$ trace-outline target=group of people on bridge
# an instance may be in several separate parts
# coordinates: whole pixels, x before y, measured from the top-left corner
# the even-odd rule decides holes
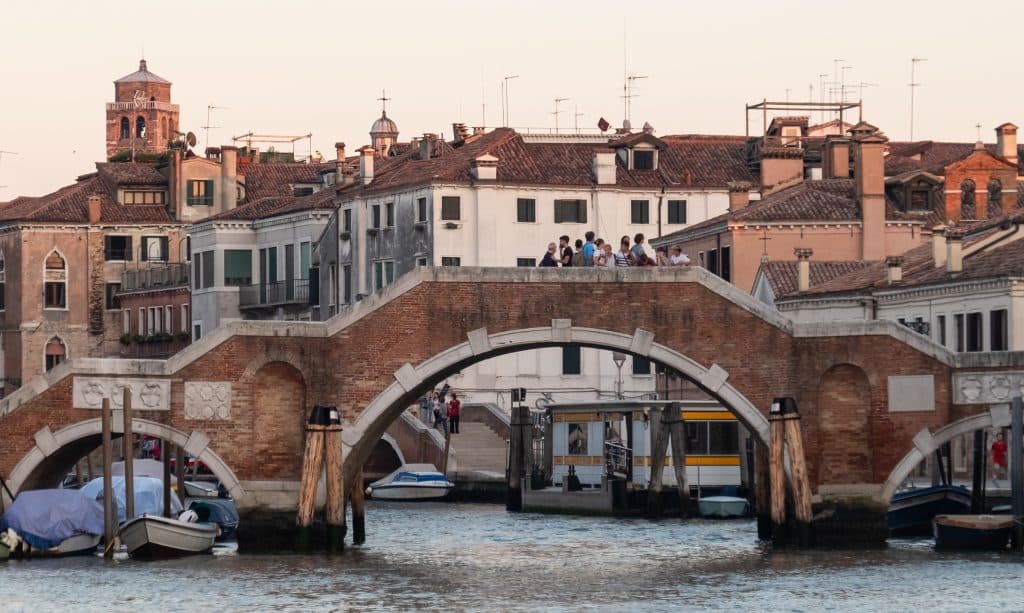
[[[423,422],[436,428],[447,434],[458,434],[459,430],[461,411],[461,402],[455,393],[446,382],[439,391],[431,391],[421,397],[419,403],[420,417]]]
[[[644,234],[638,233],[634,236],[632,244],[628,235],[621,236],[619,249],[614,251],[611,243],[596,237],[594,231],[586,231],[585,240],[576,238],[574,246],[570,244],[570,237],[566,235],[561,236],[557,245],[553,242],[549,244],[540,262],[539,267],[605,267],[614,268],[644,266],[685,266],[690,264],[690,258],[677,246],[673,246],[670,250],[660,246],[653,255],[647,253]]]

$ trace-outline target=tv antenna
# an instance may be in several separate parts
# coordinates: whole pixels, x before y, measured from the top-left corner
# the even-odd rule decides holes
[[[554,113],[553,111],[555,126],[555,134],[559,134],[559,124],[558,120],[559,116],[562,111],[559,108],[559,104],[562,102],[567,101],[571,98],[565,97],[555,97],[554,100]]]
[[[916,81],[916,67],[918,63],[927,61],[927,58],[911,57],[911,77],[909,85],[910,89],[910,141],[914,142],[914,123],[915,101],[915,89],[922,84]]]
[[[624,92],[623,96],[624,100],[624,104],[625,120],[631,124],[631,99],[638,96],[638,94],[633,93],[634,81],[648,78],[646,75],[630,74],[626,76],[624,83]]]
[[[2,163],[3,157],[5,155],[18,155],[18,153],[12,151],[0,150],[0,163]],[[0,189],[6,188],[8,186],[4,185],[0,185]]]
[[[501,93],[503,103],[502,107],[503,113],[503,123],[504,127],[508,127],[510,122],[509,93],[508,81],[519,78],[518,74],[515,75],[508,75],[503,78],[502,89]]]
[[[579,118],[585,114],[578,111],[578,106],[574,106],[574,131],[579,134],[579,126],[578,124]]]
[[[219,110],[226,110],[229,108],[227,107],[216,106],[211,104],[207,106],[207,118],[206,125],[201,127],[205,130],[204,147],[209,147],[209,140],[210,130],[218,128],[220,127],[211,125],[211,117],[212,111]]]

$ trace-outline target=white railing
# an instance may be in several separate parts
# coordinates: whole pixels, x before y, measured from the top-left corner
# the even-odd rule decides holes
[[[179,112],[179,105],[158,101],[144,101],[136,105],[136,102],[120,102],[106,103],[106,110],[111,111],[157,110],[175,112]]]

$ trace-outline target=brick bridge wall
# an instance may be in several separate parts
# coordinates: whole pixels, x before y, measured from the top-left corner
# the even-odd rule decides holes
[[[911,332],[887,323],[847,327],[797,326],[702,269],[575,270],[435,268],[418,270],[327,323],[233,322],[167,361],[75,360],[50,372],[0,403],[0,473],[8,476],[37,445],[34,435],[45,426],[56,433],[61,427],[98,416],[98,410],[72,408],[73,377],[133,377],[170,380],[169,410],[136,412],[139,416],[188,434],[197,431],[209,438],[208,449],[217,454],[238,478],[245,505],[270,504],[292,497],[300,473],[303,418],[314,402],[340,406],[346,420],[356,420],[363,409],[396,380],[395,373],[407,363],[415,365],[467,341],[467,333],[485,327],[488,333],[550,327],[554,319],[571,320],[573,329],[591,328],[633,336],[638,328],[653,333],[653,342],[686,356],[707,370],[716,364],[729,374],[726,382],[764,413],[774,396],[793,395],[801,408],[811,479],[819,491],[883,482],[922,428],[944,426],[951,418],[951,359],[948,352]],[[936,380],[934,412],[889,413],[887,377],[894,374],[932,374]],[[187,412],[185,382],[229,382],[231,396],[225,411]],[[819,400],[858,391],[867,385],[860,405],[819,406]],[[422,389],[411,389],[395,401],[390,417],[412,402]],[[345,441],[359,451],[358,431],[349,430]],[[40,479],[23,478],[25,487],[43,485]],[[422,383],[422,388],[436,384],[444,374]]]

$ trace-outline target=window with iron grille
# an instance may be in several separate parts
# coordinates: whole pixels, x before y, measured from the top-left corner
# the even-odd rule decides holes
[[[106,283],[105,288],[105,308],[108,310],[117,310],[121,308],[120,299],[117,295],[121,287],[121,283]]]

